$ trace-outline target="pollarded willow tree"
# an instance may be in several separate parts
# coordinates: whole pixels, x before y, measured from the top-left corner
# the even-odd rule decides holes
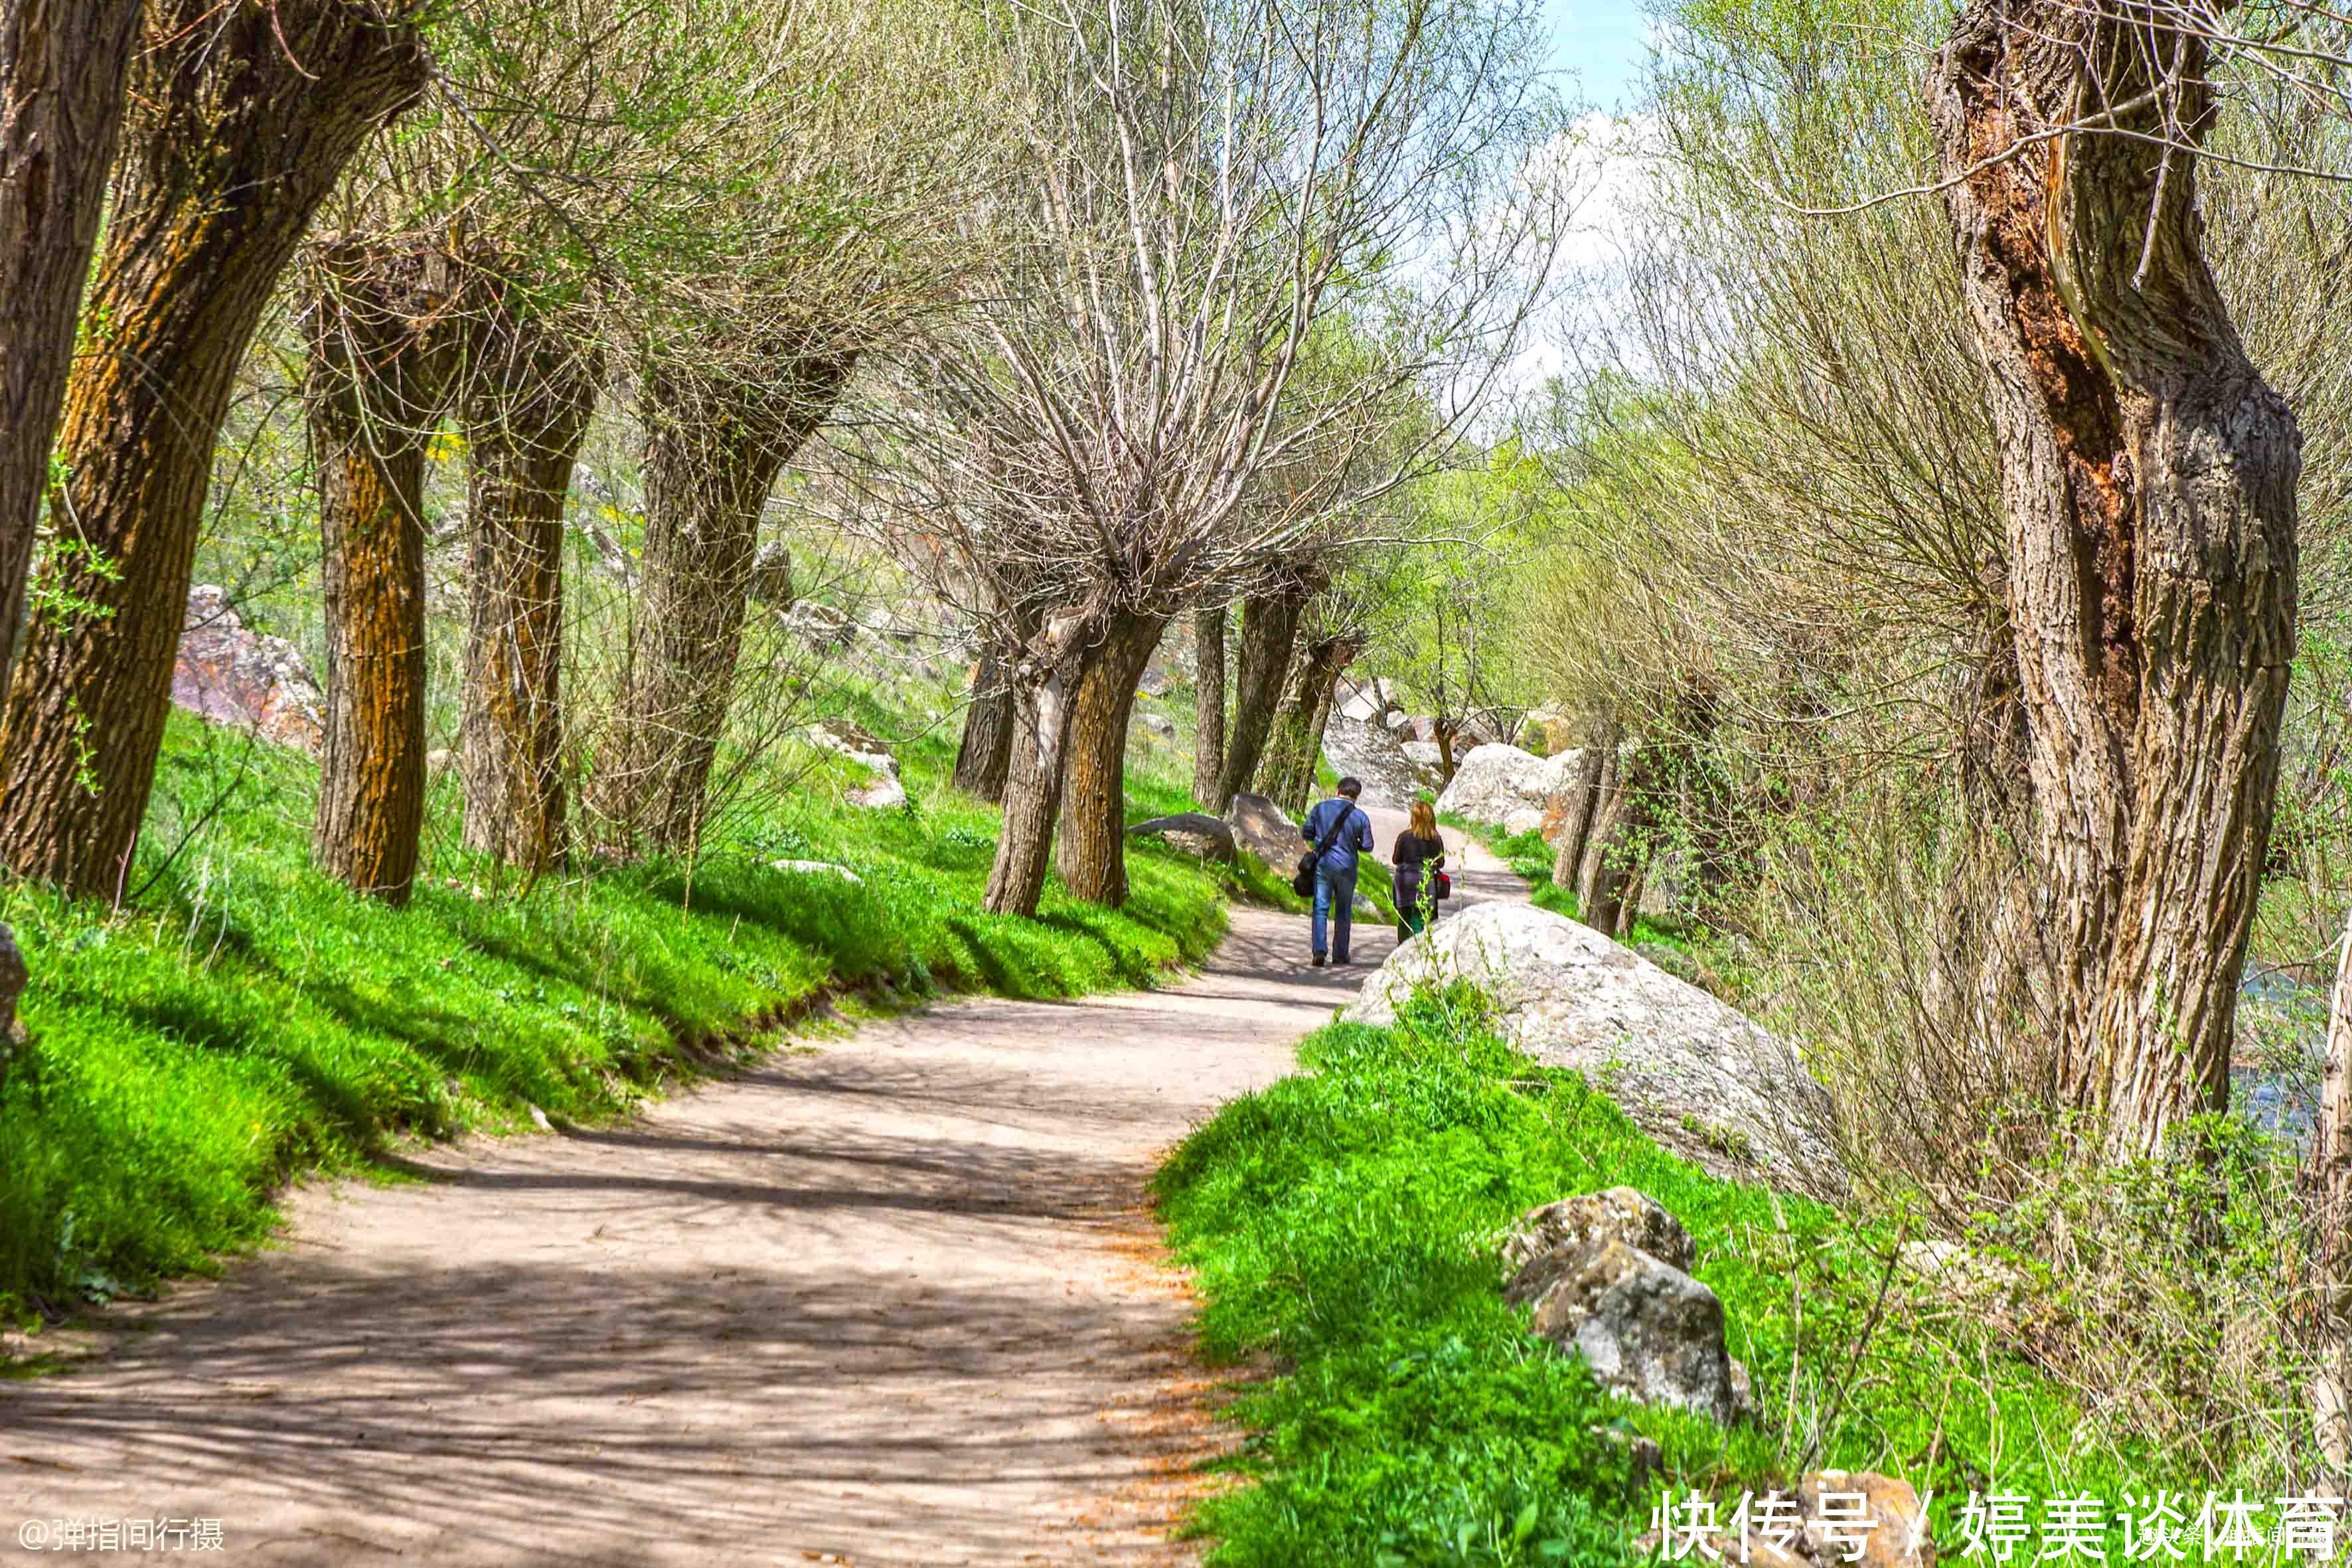
[[[169,0],[148,6],[135,58],[107,230],[85,306],[88,342],[68,380],[57,451],[65,472],[50,500],[55,542],[40,571],[40,595],[61,610],[31,624],[0,721],[0,864],[84,896],[120,896],[152,789],[216,439],[241,362],[281,273],[346,163],[373,129],[416,99],[428,77],[416,6],[390,0]]]
[[[778,84],[740,149],[740,175],[719,215],[730,238],[673,291],[628,347],[646,444],[643,568],[616,711],[601,746],[590,802],[606,838],[690,854],[705,837],[713,772],[736,693],[761,516],[780,473],[841,398],[864,353],[903,338],[915,321],[949,305],[984,255],[962,224],[996,163],[983,37],[955,7],[916,0],[844,0],[777,7],[763,29],[761,79]]]
[[[468,620],[461,731],[467,844],[535,876],[562,854],[567,794],[563,769],[564,513],[575,460],[594,407],[609,341],[656,313],[682,278],[706,271],[731,237],[727,223],[748,152],[779,134],[767,96],[772,63],[750,46],[771,37],[771,16],[742,0],[612,11],[577,0],[489,0],[451,5],[436,17],[436,93],[398,130],[370,143],[328,211],[335,231],[313,243],[298,308],[311,350],[304,395],[319,468],[328,634],[326,743],[312,853],[319,866],[361,890],[397,902],[406,897],[418,858],[425,805],[425,595],[422,479],[425,444],[452,414],[463,434],[467,472]]]
[[[1014,726],[1003,831],[985,902],[992,911],[1034,913],[1069,785],[1076,818],[1060,836],[1062,876],[1078,896],[1114,904],[1126,896],[1118,784],[1136,676],[1170,620],[1288,555],[1336,514],[1416,472],[1480,405],[1547,275],[1560,202],[1540,156],[1563,122],[1538,69],[1535,8],[1517,3],[1442,7],[1413,0],[1112,1],[998,13],[1015,68],[1007,74],[1019,165],[986,218],[1005,256],[992,298],[894,391],[894,449],[911,468],[895,492],[933,545],[916,557],[1009,648]],[[1379,417],[1410,386],[1443,408],[1413,449],[1368,473],[1347,455],[1388,435]],[[1359,349],[1330,374],[1302,374],[1315,336],[1343,324]],[[1310,450],[1300,481],[1268,495],[1262,481]]]

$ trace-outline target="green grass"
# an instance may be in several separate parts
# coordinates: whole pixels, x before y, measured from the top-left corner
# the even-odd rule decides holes
[[[1877,1307],[1895,1236],[1812,1202],[1718,1179],[1658,1149],[1580,1075],[1539,1068],[1493,1034],[1476,994],[1459,989],[1415,1002],[1391,1029],[1337,1023],[1302,1044],[1302,1074],[1230,1104],[1175,1152],[1157,1183],[1174,1247],[1203,1292],[1202,1346],[1221,1361],[1261,1356],[1273,1369],[1235,1406],[1250,1435],[1239,1464],[1249,1483],[1201,1504],[1197,1527],[1220,1540],[1211,1561],[1226,1565],[1591,1563],[1621,1561],[1648,1524],[1656,1484],[1636,1495],[1624,1449],[1602,1433],[1642,1433],[1662,1446],[1669,1483],[1736,1494],[1821,1464],[1891,1472],[1934,1489],[1941,1542],[1969,1488],[2121,1495],[2122,1466],[2056,1387],[1967,1322],[1931,1334]],[[1730,1351],[1750,1367],[1762,1421],[1738,1429],[1606,1396],[1578,1361],[1550,1352],[1499,1296],[1498,1236],[1513,1216],[1540,1203],[1623,1184],[1646,1192],[1684,1222],[1698,1245],[1696,1273],[1725,1302]]]
[[[363,900],[310,869],[306,849],[316,770],[307,759],[247,743],[175,715],[128,906],[120,913],[17,886],[1,902],[34,975],[22,1009],[29,1037],[0,1079],[0,1317],[130,1289],[262,1240],[273,1226],[272,1194],[305,1168],[351,1169],[397,1137],[517,1124],[534,1105],[559,1118],[612,1117],[670,1076],[771,1020],[833,988],[855,989],[886,1004],[952,989],[1046,997],[1149,984],[1170,965],[1202,956],[1223,934],[1224,899],[1268,889],[1263,870],[1223,873],[1157,847],[1130,847],[1131,902],[1115,913],[1078,903],[1052,886],[1035,921],[978,912],[998,828],[995,810],[945,790],[951,735],[901,749],[914,807],[878,815],[839,804],[848,763],[830,762],[766,807],[739,812],[699,864],[626,866],[512,889],[457,845],[455,782],[436,789],[427,879],[401,911]],[[863,882],[770,869],[782,857],[845,863]]]

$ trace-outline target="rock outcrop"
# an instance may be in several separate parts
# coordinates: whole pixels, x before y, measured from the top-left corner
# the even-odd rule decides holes
[[[276,743],[316,752],[323,743],[323,693],[291,641],[248,630],[217,585],[198,585],[190,591],[173,674],[172,694],[174,705],[217,723],[242,728]]]
[[[1204,813],[1188,812],[1157,818],[1130,826],[1126,831],[1129,836],[1156,837],[1176,848],[1205,859],[1228,864],[1237,859],[1234,828],[1224,820]]]
[[[1845,1175],[1822,1131],[1830,1125],[1830,1098],[1790,1046],[1713,996],[1675,977],[1580,923],[1533,906],[1492,901],[1470,906],[1397,949],[1343,1014],[1349,1020],[1383,1025],[1417,989],[1468,981],[1494,998],[1500,1031],[1517,1047],[1549,1066],[1577,1068],[1616,1100],[1650,1137],[1709,1170],[1832,1199],[1843,1194]]]

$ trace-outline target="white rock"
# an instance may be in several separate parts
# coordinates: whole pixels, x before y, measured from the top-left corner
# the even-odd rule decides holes
[[[809,725],[804,732],[811,744],[849,758],[887,778],[896,779],[899,766],[885,743],[849,720],[826,719]]]
[[[1494,998],[1501,1034],[1547,1066],[1576,1068],[1609,1094],[1659,1143],[1720,1174],[1750,1178],[1825,1197],[1840,1196],[1846,1184],[1841,1163],[1824,1135],[1832,1111],[1827,1092],[1803,1066],[1794,1048],[1707,993],[1687,984],[1580,923],[1529,905],[1491,901],[1469,906],[1395,951],[1343,1014],[1349,1020],[1385,1025],[1417,989],[1468,980]]]
[[[1437,802],[1439,811],[1454,813],[1476,823],[1502,823],[1513,811],[1530,805],[1540,811],[1548,778],[1547,762],[1517,747],[1499,743],[1479,744],[1458,760],[1456,773]]]
[[[901,808],[907,805],[908,797],[903,784],[894,772],[881,775],[872,784],[848,792],[845,798],[849,804],[866,809],[882,810]]]
[[[862,879],[852,868],[835,863],[813,860],[786,858],[770,862],[772,869],[814,876],[834,876],[854,884],[862,884]]]

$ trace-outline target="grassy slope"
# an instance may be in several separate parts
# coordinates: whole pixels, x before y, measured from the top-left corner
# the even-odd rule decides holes
[[[894,998],[959,988],[1045,997],[1150,982],[1167,965],[1202,955],[1222,934],[1226,894],[1273,890],[1261,868],[1244,889],[1179,854],[1143,848],[1131,855],[1133,901],[1117,913],[1078,904],[1053,887],[1035,922],[977,912],[998,827],[995,811],[945,791],[950,742],[926,739],[901,752],[915,809],[877,815],[839,804],[848,763],[829,763],[770,806],[746,814],[688,879],[672,865],[619,868],[506,894],[457,844],[454,782],[436,790],[430,876],[406,910],[381,909],[312,873],[305,855],[315,770],[306,758],[254,747],[176,716],[129,904],[119,916],[19,887],[0,901],[35,976],[23,1010],[31,1037],[0,1081],[0,1315],[123,1289],[261,1239],[274,1223],[268,1194],[304,1167],[348,1168],[389,1138],[515,1124],[531,1106],[579,1120],[613,1116],[687,1061],[680,1042],[730,1036],[834,986]],[[864,879],[778,873],[766,862],[782,857],[845,862]],[[1181,809],[1181,791],[1146,768],[1136,785],[1155,809]]]
[[[1225,1564],[1612,1562],[1648,1523],[1655,1488],[1635,1494],[1624,1449],[1591,1429],[1642,1433],[1661,1443],[1673,1484],[1732,1493],[1824,1463],[1889,1471],[1937,1489],[1940,1540],[1969,1487],[2121,1496],[2126,1456],[2089,1440],[2082,1416],[2050,1383],[1965,1321],[1923,1330],[1917,1318],[1877,1311],[1895,1237],[1810,1202],[1716,1178],[1659,1150],[1577,1074],[1538,1068],[1490,1032],[1476,996],[1462,991],[1417,1003],[1394,1029],[1334,1024],[1302,1045],[1304,1073],[1231,1104],[1173,1156],[1159,1184],[1174,1245],[1204,1291],[1203,1345],[1220,1358],[1271,1352],[1277,1371],[1238,1407],[1252,1434],[1241,1465],[1255,1483],[1204,1503],[1198,1524],[1223,1539],[1212,1561]],[[1698,1418],[1606,1398],[1577,1361],[1549,1353],[1499,1298],[1496,1242],[1508,1219],[1534,1205],[1623,1183],[1645,1191],[1685,1222],[1699,1246],[1696,1273],[1725,1302],[1732,1352],[1751,1367],[1762,1425],[1730,1432]]]

